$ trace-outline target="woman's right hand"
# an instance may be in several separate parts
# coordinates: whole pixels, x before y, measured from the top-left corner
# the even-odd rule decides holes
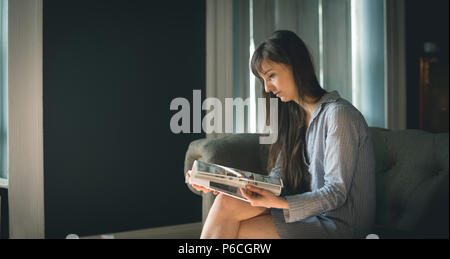
[[[196,190],[200,192],[208,193],[212,190],[205,187],[194,184],[193,185],[190,181],[190,175],[187,171],[186,176],[187,179],[189,184]],[[217,191],[213,191],[214,195],[217,195],[218,193]]]

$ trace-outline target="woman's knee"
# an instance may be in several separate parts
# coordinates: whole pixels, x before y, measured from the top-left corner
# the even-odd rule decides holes
[[[214,202],[214,206],[221,211],[220,212],[220,213],[225,214],[228,212],[230,212],[230,214],[233,210],[237,209],[237,205],[235,201],[236,199],[224,194],[221,193],[217,195]]]
[[[233,219],[241,221],[259,215],[266,213],[266,208],[255,207],[251,206],[250,203],[237,199],[221,193],[216,198],[213,206],[221,215],[230,219]]]

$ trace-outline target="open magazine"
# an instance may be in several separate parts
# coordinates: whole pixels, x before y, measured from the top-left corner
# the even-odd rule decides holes
[[[231,196],[246,201],[248,201],[240,192],[239,188],[244,188],[248,184],[270,191],[277,196],[279,196],[283,187],[283,181],[279,178],[274,178],[267,176],[228,167],[195,160],[191,171],[187,172],[190,174],[190,182],[193,184],[199,185]]]

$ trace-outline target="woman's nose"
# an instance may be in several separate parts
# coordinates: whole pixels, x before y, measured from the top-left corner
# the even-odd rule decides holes
[[[273,91],[274,87],[269,83],[265,83],[265,92],[267,93],[271,93],[269,92]]]

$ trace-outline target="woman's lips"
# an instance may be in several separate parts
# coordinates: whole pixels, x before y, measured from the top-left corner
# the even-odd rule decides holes
[[[275,93],[276,96],[279,97],[280,97],[280,92]]]

